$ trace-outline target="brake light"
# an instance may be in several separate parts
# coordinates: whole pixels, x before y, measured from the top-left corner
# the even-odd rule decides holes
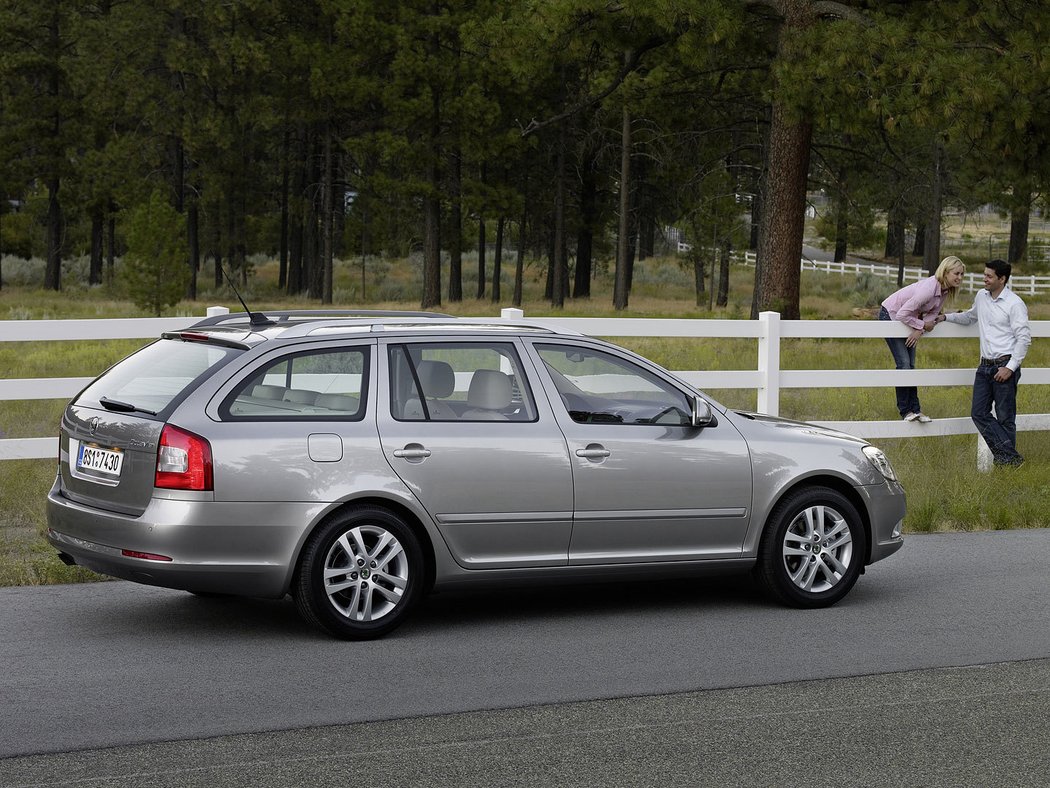
[[[209,441],[192,433],[167,424],[163,429],[160,437],[154,485],[159,488],[209,491],[213,489],[212,455]]]

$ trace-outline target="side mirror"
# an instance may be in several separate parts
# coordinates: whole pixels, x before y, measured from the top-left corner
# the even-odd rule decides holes
[[[712,427],[717,426],[717,420],[709,404],[703,399],[699,397],[691,397],[691,426],[698,428]]]

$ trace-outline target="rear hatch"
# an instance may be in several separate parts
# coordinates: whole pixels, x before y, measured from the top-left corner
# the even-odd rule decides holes
[[[164,338],[142,349],[107,370],[70,403],[64,412],[60,433],[61,451],[60,474],[62,494],[71,500],[89,506],[135,516],[144,511],[153,494],[159,439],[168,416],[202,382],[245,350],[228,342],[217,343],[200,334],[191,342],[178,337]]]

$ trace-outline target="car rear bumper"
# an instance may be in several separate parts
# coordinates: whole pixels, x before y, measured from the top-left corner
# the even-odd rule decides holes
[[[47,505],[48,542],[78,565],[106,575],[152,585],[191,591],[251,596],[280,597],[287,593],[295,560],[309,524],[322,514],[322,505],[277,503],[223,503],[208,501],[154,498],[142,515],[135,517],[85,506],[65,498],[57,488],[50,492]]]

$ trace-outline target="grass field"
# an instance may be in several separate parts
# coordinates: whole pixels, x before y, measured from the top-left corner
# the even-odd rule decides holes
[[[1021,433],[1018,447],[1028,460],[1023,469],[985,474],[976,473],[976,436],[880,440],[909,492],[909,510],[905,525],[907,532],[1050,527],[1050,445],[1044,433]],[[697,306],[692,273],[673,258],[642,262],[636,272],[629,310],[617,314],[611,307],[611,271],[598,271],[590,300],[570,301],[556,314],[542,297],[544,271],[538,266],[527,269],[524,308],[526,315],[725,318],[746,318],[750,310],[752,270],[732,268],[729,305],[711,310]],[[43,540],[45,496],[54,475],[54,460],[0,461],[0,586],[77,581],[95,578],[90,572],[63,566]],[[21,342],[0,344],[0,368],[4,378],[91,376],[145,343],[122,341]],[[62,295],[5,283],[0,293],[0,319],[22,319],[144,316],[113,287],[70,288]],[[336,273],[335,308],[417,309],[419,264],[407,260],[399,264],[369,262],[363,287],[359,263],[341,264]],[[617,341],[673,370],[755,369],[758,343],[742,339],[625,338]],[[789,418],[832,420],[896,419],[893,390],[887,389],[786,390],[781,393],[781,414]],[[868,310],[894,289],[893,283],[858,277],[804,273],[802,317],[817,319],[864,318]],[[798,340],[782,340],[783,368],[864,369],[893,368],[888,351],[882,340]],[[64,400],[0,402],[0,438],[34,437],[55,434]],[[276,263],[256,260],[254,279],[244,293],[252,308],[312,308],[316,303],[284,297],[276,288]],[[920,344],[919,363],[924,368],[968,368],[978,356],[976,340],[937,340]],[[969,415],[970,387],[936,387],[920,391],[925,411],[935,418]],[[472,299],[442,306],[440,311],[461,315],[498,315],[500,306],[509,306],[510,268],[504,268],[502,304]],[[210,292],[206,287],[198,302],[173,306],[169,315],[202,315],[206,306],[218,304],[241,310],[229,291]],[[1050,413],[1050,387],[1021,384],[1018,410],[1023,413]],[[754,391],[708,390],[712,396],[730,407],[755,408]],[[1050,347],[1037,340],[1030,351],[1026,367],[1050,367]],[[1026,298],[1032,319],[1050,320],[1050,298]],[[358,300],[361,291],[378,296],[414,294],[411,300]],[[476,293],[476,280],[464,280],[464,293]],[[966,295],[956,306],[969,306]],[[463,270],[477,270],[468,260]]]

